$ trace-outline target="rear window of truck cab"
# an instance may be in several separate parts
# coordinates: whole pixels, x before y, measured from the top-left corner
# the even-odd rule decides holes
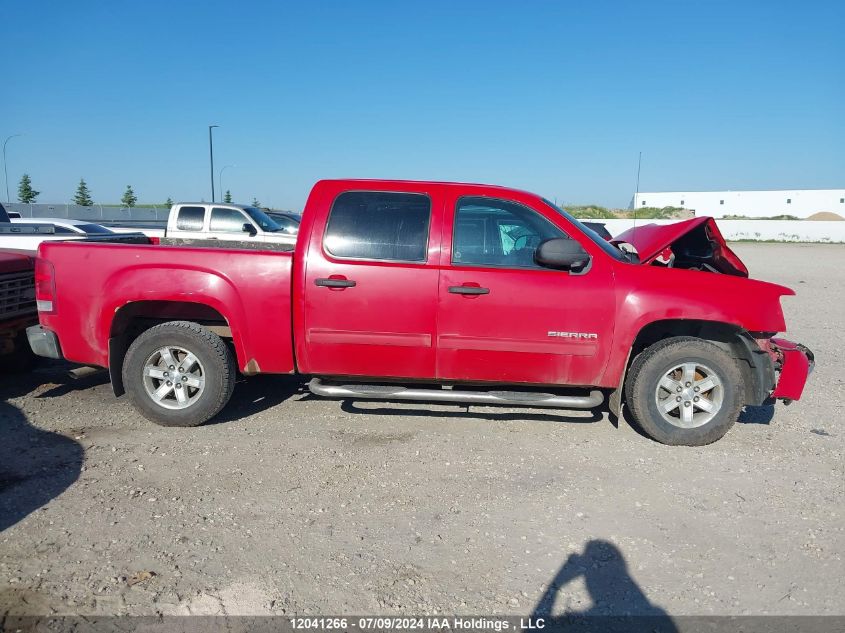
[[[180,208],[177,217],[177,229],[191,231],[201,231],[203,228],[205,212],[204,207],[187,206]]]
[[[407,262],[424,262],[426,258],[431,208],[431,202],[427,195],[413,193],[391,192],[349,191],[339,195],[332,205],[324,238],[324,247],[328,254],[339,258]]]

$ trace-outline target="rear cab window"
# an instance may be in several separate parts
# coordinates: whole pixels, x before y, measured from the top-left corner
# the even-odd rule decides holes
[[[185,206],[180,208],[178,212],[176,225],[178,230],[193,231],[202,231],[204,226],[205,208],[194,206]]]
[[[425,194],[397,192],[349,191],[341,194],[335,199],[331,209],[323,243],[326,252],[335,258],[404,262],[426,262],[431,212],[431,199]]]

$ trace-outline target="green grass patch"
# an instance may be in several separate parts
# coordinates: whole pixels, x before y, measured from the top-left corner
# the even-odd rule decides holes
[[[753,217],[742,215],[726,215],[721,217],[720,219],[729,220],[801,220],[802,218],[787,214],[778,215],[765,217]]]
[[[690,213],[683,208],[667,206],[662,208],[652,207],[640,207],[635,210],[627,209],[610,209],[597,205],[574,205],[563,207],[575,217],[581,219],[683,219]]]

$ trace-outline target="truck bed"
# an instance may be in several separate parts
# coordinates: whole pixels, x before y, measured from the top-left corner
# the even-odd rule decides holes
[[[220,248],[247,250],[255,250],[281,252],[292,252],[295,248],[295,244],[288,244],[274,243],[244,240],[231,241],[214,239],[192,239],[164,237],[160,238],[160,245],[189,247]]]
[[[109,339],[120,334],[122,319],[142,302],[173,318],[187,318],[183,313],[168,314],[168,302],[185,302],[211,307],[225,324],[238,324],[230,332],[243,372],[289,373],[294,369],[292,338],[279,333],[291,332],[291,286],[292,252],[235,249],[229,244],[214,244],[223,248],[207,248],[167,245],[144,243],[138,238],[139,243],[127,244],[113,241],[58,242],[42,243],[38,253],[53,265],[56,292],[53,313],[41,313],[41,323],[56,332],[62,342],[64,357],[75,362],[108,367]]]

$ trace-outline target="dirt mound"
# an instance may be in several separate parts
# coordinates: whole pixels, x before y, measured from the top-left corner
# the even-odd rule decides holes
[[[842,216],[836,213],[832,212],[825,211],[813,214],[807,218],[808,220],[823,221],[840,221],[845,220]]]

